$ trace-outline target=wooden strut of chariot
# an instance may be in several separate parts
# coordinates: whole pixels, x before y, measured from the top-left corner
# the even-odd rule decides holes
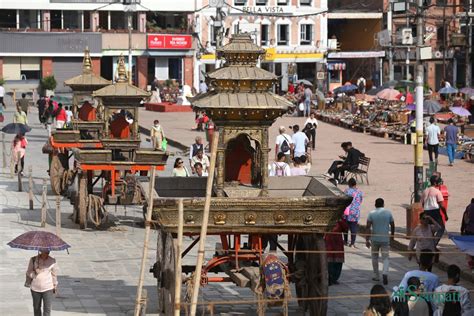
[[[268,129],[277,118],[285,113],[291,105],[287,100],[273,93],[272,89],[278,78],[273,74],[258,67],[258,60],[266,51],[254,44],[249,34],[237,34],[221,49],[217,51],[217,57],[224,60],[224,66],[206,75],[206,82],[210,90],[193,98],[191,102],[194,108],[206,112],[216,125],[217,142],[211,160],[216,159],[215,175],[209,182],[207,178],[176,178],[156,177],[155,189],[157,196],[152,201],[153,210],[150,223],[156,226],[158,239],[156,261],[151,271],[157,279],[159,312],[164,315],[178,315],[183,310],[191,308],[191,315],[195,314],[198,287],[214,282],[231,282],[241,287],[248,287],[255,291],[258,299],[257,313],[263,316],[266,304],[272,304],[265,299],[262,277],[262,265],[266,255],[265,244],[270,240],[276,241],[276,236],[287,236],[287,245],[277,242],[278,249],[288,258],[284,265],[288,281],[295,284],[298,298],[326,297],[328,292],[327,266],[323,236],[341,216],[351,199],[324,178],[307,176],[289,177],[268,177],[270,144]],[[199,260],[196,265],[176,265],[200,242],[198,257],[203,256],[205,234],[219,236],[220,242],[216,248],[213,258],[204,264]],[[326,315],[327,301],[314,299],[299,300],[299,306],[313,315]],[[177,251],[175,244],[182,245],[182,240],[176,240],[181,222],[183,236],[193,236],[194,240],[186,249]],[[187,302],[181,301],[181,291],[175,292],[181,281],[194,288],[188,289]],[[282,296],[284,313],[288,312],[289,287]],[[181,204],[183,216],[177,210]]]

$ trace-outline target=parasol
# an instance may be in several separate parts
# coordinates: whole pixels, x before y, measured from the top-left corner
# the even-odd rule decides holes
[[[423,108],[424,112],[428,114],[432,114],[436,113],[440,111],[442,107],[441,106],[437,101],[433,100],[425,100],[423,103]]]
[[[347,84],[346,82],[346,84],[335,89],[334,90],[333,92],[337,94],[339,93],[343,93],[356,90],[359,88],[356,85],[348,83],[350,84]]]
[[[1,131],[7,134],[14,134],[16,135],[21,134],[23,135],[31,131],[31,127],[30,127],[27,125],[19,123],[9,123],[3,127]]]
[[[406,106],[406,109],[413,111],[416,111],[416,105],[414,104],[410,104]]]
[[[53,100],[53,104],[56,103],[56,104],[60,103],[70,105],[72,104],[72,97],[68,97],[63,95],[56,95],[50,100]]]
[[[445,87],[439,90],[439,93],[442,94],[450,94],[457,93],[458,91],[458,90],[450,86],[449,87]]]
[[[465,87],[459,90],[459,91],[464,94],[469,95],[474,95],[474,88],[470,87]]]
[[[400,93],[399,91],[391,88],[386,88],[376,94],[376,95],[378,98],[390,101],[394,101],[398,100],[397,97]]]
[[[309,81],[305,79],[300,79],[302,80],[297,80],[296,83],[298,84],[302,83],[307,86],[313,86],[313,84]]]
[[[471,114],[468,110],[462,107],[450,107],[451,112],[459,116],[470,116]]]
[[[470,235],[461,235],[449,234],[449,237],[461,251],[471,256],[474,256],[474,236]]]
[[[55,234],[45,231],[29,231],[17,237],[8,243],[9,247],[29,250],[48,251],[54,251],[65,250],[71,246],[65,242]]]

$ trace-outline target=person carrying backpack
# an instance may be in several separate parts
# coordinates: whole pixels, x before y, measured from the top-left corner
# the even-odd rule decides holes
[[[277,177],[286,176],[291,176],[291,171],[289,166],[285,161],[285,154],[281,152],[277,154],[277,161],[276,161],[272,164],[270,172],[270,176],[279,176]]]
[[[278,161],[278,160],[277,156],[280,152],[284,154],[286,163],[290,163],[291,155],[291,151],[293,144],[291,136],[285,133],[286,130],[284,126],[280,126],[279,130],[279,134],[276,138],[275,147],[275,160]]]

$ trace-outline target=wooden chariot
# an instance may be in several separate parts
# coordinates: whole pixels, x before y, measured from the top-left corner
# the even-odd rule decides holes
[[[174,305],[176,260],[178,256],[185,257],[198,242],[199,236],[181,253],[176,253],[174,246],[179,219],[177,211],[179,200],[183,198],[184,210],[184,236],[198,236],[202,225],[207,225],[209,235],[219,235],[220,241],[213,258],[203,265],[200,280],[200,287],[212,282],[232,282],[239,286],[252,288],[259,299],[258,314],[263,316],[265,303],[263,268],[266,255],[265,248],[268,241],[274,241],[288,260],[284,263],[287,281],[295,283],[299,304],[312,315],[326,315],[327,301],[313,298],[327,296],[328,288],[327,266],[323,234],[330,230],[352,199],[323,178],[305,176],[293,177],[268,177],[270,147],[268,139],[268,127],[291,106],[289,102],[271,92],[276,76],[257,67],[257,60],[264,54],[264,50],[254,44],[248,34],[235,35],[217,54],[226,61],[224,66],[208,74],[206,81],[211,90],[192,99],[194,108],[206,111],[216,124],[219,135],[217,147],[215,176],[208,223],[202,222],[206,190],[206,178],[157,178],[155,187],[158,197],[153,200],[153,222],[158,224],[157,260],[152,270],[157,279],[159,311],[165,315],[172,315]],[[183,265],[182,272],[188,276],[194,272],[196,267],[192,265]],[[277,241],[277,236],[287,236],[287,247]],[[283,296],[286,301],[290,295],[287,288]]]
[[[149,97],[149,93],[128,83],[127,73],[123,56],[118,60],[118,76],[114,84],[93,74],[88,50],[86,49],[83,66],[83,74],[65,82],[73,91],[73,109],[74,117],[71,125],[64,129],[57,129],[52,135],[48,143],[52,146],[50,173],[51,185],[55,194],[65,194],[77,178],[77,191],[73,192],[71,199],[74,205],[73,219],[84,229],[87,225],[88,218],[97,225],[106,219],[102,207],[104,203],[125,205],[132,204],[142,204],[144,200],[136,175],[145,175],[153,168],[163,171],[168,157],[168,153],[156,150],[140,148],[140,136],[138,122],[138,108],[142,99]],[[95,188],[101,179],[102,188]],[[73,155],[74,159],[71,168],[69,162]]]

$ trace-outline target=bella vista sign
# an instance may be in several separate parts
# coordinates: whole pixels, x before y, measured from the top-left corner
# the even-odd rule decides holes
[[[277,6],[244,6],[243,8],[242,6],[242,11],[250,13],[265,14],[281,14],[290,13],[290,11],[287,7]]]
[[[175,49],[179,50],[186,49],[192,49],[192,35],[179,35],[157,34],[147,34],[147,43],[148,49]]]

